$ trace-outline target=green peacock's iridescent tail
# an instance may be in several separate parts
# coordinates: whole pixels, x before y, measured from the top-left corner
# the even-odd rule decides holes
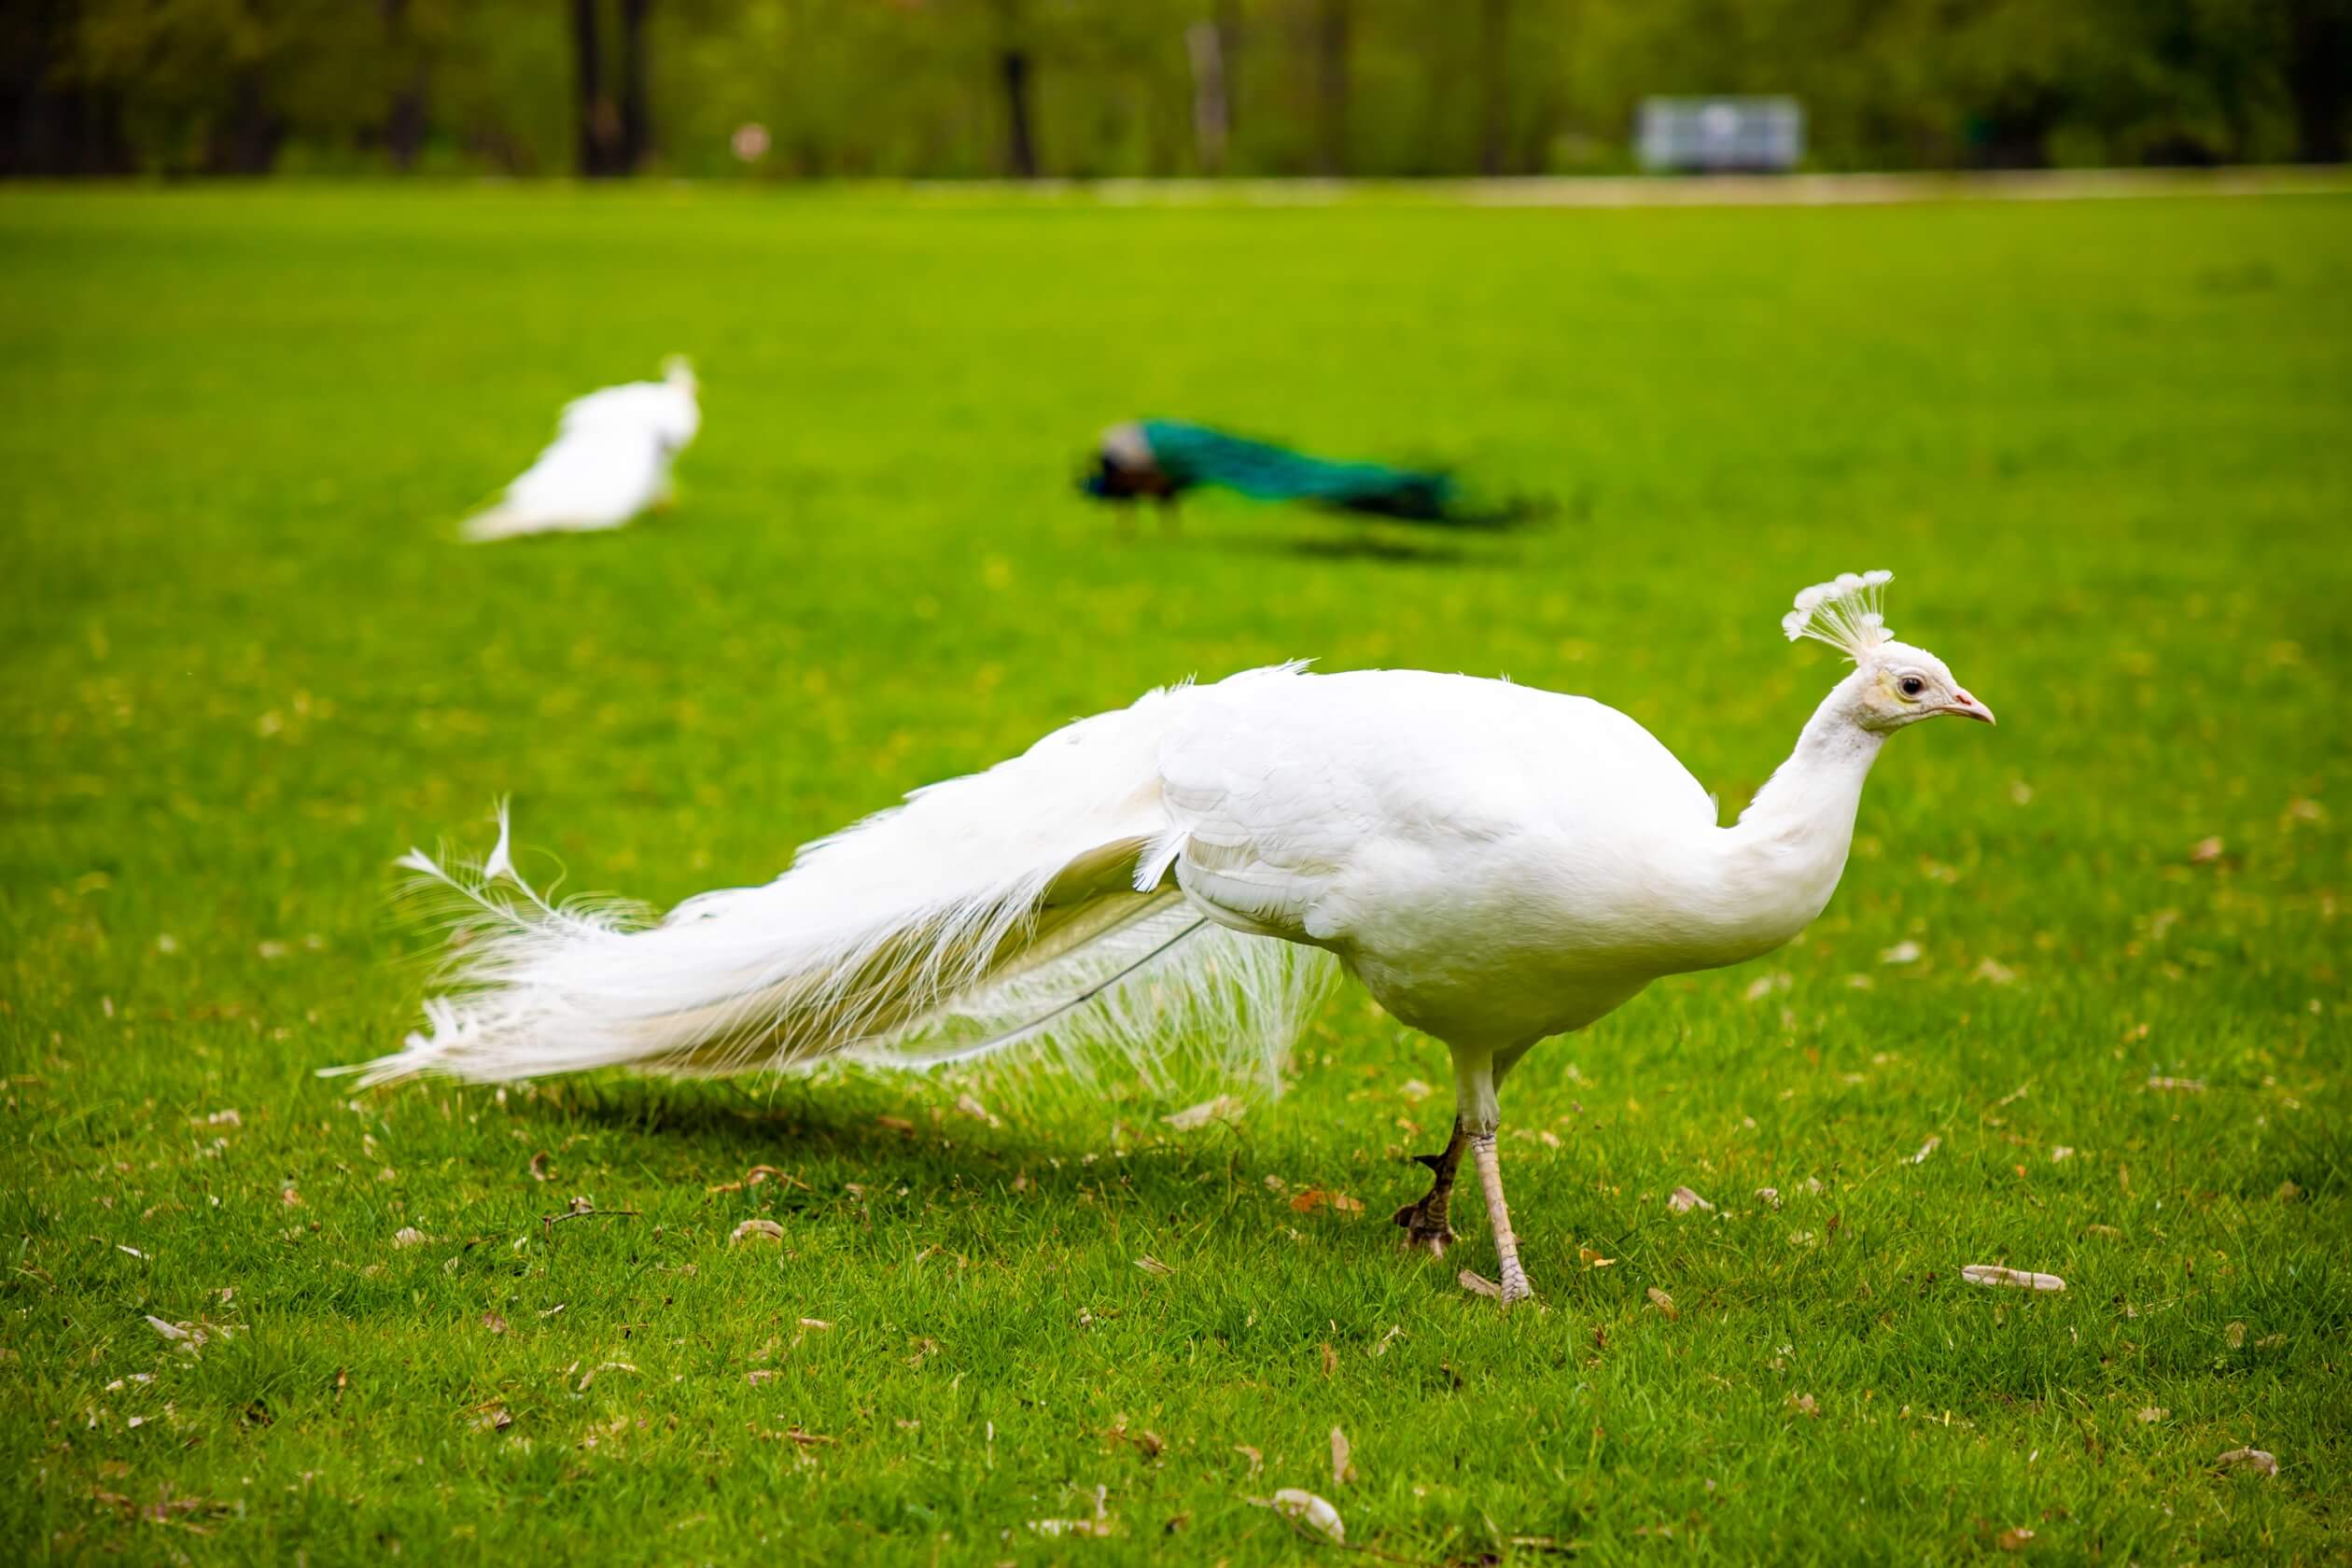
[[[1455,483],[1444,473],[1402,469],[1376,463],[1331,461],[1184,422],[1155,419],[1141,422],[1141,430],[1159,469],[1178,489],[1198,484],[1221,485],[1261,499],[1307,501],[1356,511],[1420,520],[1446,520],[1459,497]]]

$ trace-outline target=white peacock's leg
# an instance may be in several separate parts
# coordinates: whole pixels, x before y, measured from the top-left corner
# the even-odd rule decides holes
[[[1500,1049],[1456,1046],[1453,1051],[1459,1119],[1470,1133],[1470,1147],[1476,1159],[1498,1255],[1502,1298],[1505,1306],[1533,1294],[1519,1259],[1503,1192],[1496,1139],[1500,1119],[1497,1082],[1529,1048],[1525,1043]]]
[[[1533,1293],[1520,1261],[1503,1190],[1495,1133],[1488,1129],[1472,1138],[1472,1149],[1477,1165],[1499,1261],[1501,1298],[1505,1306]]]
[[[1461,1155],[1469,1135],[1462,1117],[1455,1116],[1448,1144],[1440,1155],[1414,1156],[1433,1173],[1432,1190],[1416,1203],[1398,1209],[1393,1222],[1407,1232],[1405,1247],[1409,1251],[1426,1251],[1434,1256],[1442,1256],[1448,1245],[1456,1239],[1449,1224],[1449,1201]]]

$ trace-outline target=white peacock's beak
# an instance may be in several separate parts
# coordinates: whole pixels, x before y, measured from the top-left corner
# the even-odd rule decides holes
[[[1998,722],[1993,712],[1966,690],[1955,689],[1953,702],[1941,707],[1940,711],[1971,719],[1990,724]]]

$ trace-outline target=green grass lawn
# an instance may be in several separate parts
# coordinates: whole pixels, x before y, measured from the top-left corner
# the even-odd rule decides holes
[[[1316,210],[489,189],[0,195],[0,443],[7,497],[0,588],[0,1525],[11,1560],[312,1561],[1338,1561],[1250,1500],[1295,1485],[1329,1496],[1356,1541],[1413,1562],[1671,1558],[2346,1561],[2352,1523],[2346,878],[2352,819],[2352,201],[2342,197],[1766,211],[1495,212],[1377,198]],[[1644,721],[1735,810],[1785,753],[1837,664],[1777,630],[1791,592],[1841,569],[1886,566],[1897,632],[1942,654],[2003,721],[1905,735],[1878,766],[1842,890],[1797,945],[1747,968],[1669,982],[1521,1067],[1504,1100],[1513,1211],[1544,1309],[1503,1315],[1453,1280],[1493,1260],[1473,1194],[1446,1264],[1400,1255],[1388,1222],[1448,1118],[1446,1055],[1342,990],[1310,1030],[1285,1096],[1190,1133],[1158,1119],[1188,1099],[1006,1078],[416,1085],[363,1093],[313,1073],[395,1045],[423,992],[425,941],[390,918],[391,858],[446,834],[484,849],[492,800],[511,792],[526,867],[660,902],[774,875],[796,843],[1159,682],[1292,657],[1471,671],[1590,693]],[[1214,420],[1342,454],[1438,460],[1562,503],[1543,532],[1457,540],[1213,499],[1125,536],[1070,486],[1097,428],[1144,413]],[[673,513],[619,534],[466,549],[452,522],[529,458],[565,397],[650,371],[673,348],[698,357],[707,416]],[[2052,1296],[1964,1284],[1979,1262],[2063,1275]],[[2275,1477],[2216,1471],[2244,1445],[2276,1454]],[[1042,1535],[1029,1521],[1095,1517],[1108,1536]],[[607,1217],[545,1226],[578,1194]],[[1309,1186],[1363,1205],[1296,1211]]]

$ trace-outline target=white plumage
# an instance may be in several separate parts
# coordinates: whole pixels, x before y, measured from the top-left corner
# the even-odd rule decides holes
[[[620,527],[649,508],[667,501],[671,493],[671,466],[677,455],[695,438],[700,423],[696,379],[686,358],[674,357],[665,362],[663,381],[633,383],[592,392],[567,405],[560,417],[557,436],[528,469],[509,484],[497,502],[467,520],[464,536],[476,542],[552,531],[589,531]]]
[[[1443,1040],[1454,1056],[1459,1113],[1430,1197],[1398,1213],[1412,1243],[1442,1253],[1453,1170],[1465,1143],[1477,1154],[1508,1299],[1526,1294],[1494,1154],[1500,1082],[1535,1041],[1589,1025],[1662,975],[1741,962],[1787,942],[1824,908],[1842,872],[1863,781],[1885,735],[1937,713],[1992,720],[1933,654],[1892,641],[1877,610],[1882,573],[1807,589],[1786,628],[1836,645],[1857,664],[1807,722],[1794,753],[1729,829],[1698,781],[1640,724],[1598,702],[1491,680],[1403,670],[1313,675],[1295,665],[1152,693],[1129,707],[1074,722],[992,770],[917,791],[904,805],[810,847],[774,883],[693,898],[664,918],[544,903],[512,871],[504,823],[493,857],[469,876],[416,853],[405,863],[465,901],[455,991],[427,1003],[427,1028],[365,1071],[371,1082],[424,1071],[500,1080],[615,1064],[681,1073],[781,1068],[833,1055],[918,1066],[1045,1038],[1074,1047],[1113,1039],[1143,1063],[1185,1023],[1211,1028],[1270,1070],[1334,959],[1397,1017]]]

